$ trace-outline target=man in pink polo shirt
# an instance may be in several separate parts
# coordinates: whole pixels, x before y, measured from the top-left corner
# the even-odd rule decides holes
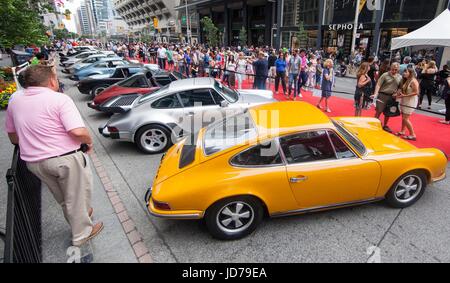
[[[103,223],[93,224],[91,219],[93,211],[91,207],[92,173],[88,160],[81,148],[82,143],[86,145],[88,150],[92,150],[92,139],[74,103],[67,95],[57,92],[59,86],[55,68],[51,66],[36,65],[28,68],[24,73],[24,81],[26,89],[13,95],[8,105],[6,120],[6,130],[12,143],[19,145],[21,158],[27,163],[28,169],[46,184],[56,200],[61,206],[72,231],[72,241],[74,246],[80,246],[97,235],[103,229]]]

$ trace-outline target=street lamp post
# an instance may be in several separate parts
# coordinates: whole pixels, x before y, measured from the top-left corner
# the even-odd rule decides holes
[[[191,36],[190,21],[188,5],[188,0],[185,0],[186,16],[186,23],[187,37],[188,43],[191,44]]]
[[[356,38],[358,26],[359,18],[359,13],[360,1],[362,0],[357,0],[356,5],[355,17],[353,29],[352,45],[351,48],[351,54],[354,52],[356,43]]]

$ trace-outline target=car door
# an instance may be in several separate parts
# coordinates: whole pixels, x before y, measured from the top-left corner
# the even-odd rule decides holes
[[[158,120],[164,123],[170,127],[173,131],[176,136],[184,136],[184,131],[179,122],[183,120],[184,114],[184,109],[178,96],[175,92],[174,94],[167,95],[157,100],[151,104],[152,111],[154,110],[159,111],[158,116]]]
[[[211,94],[209,88],[203,88],[180,92],[179,95],[184,108],[184,118],[181,124],[183,125],[183,129],[189,133],[197,133],[200,129],[213,122],[223,119],[222,110],[220,106],[216,103]]]
[[[296,200],[301,208],[313,208],[357,202],[369,200],[374,198],[378,188],[381,172],[380,165],[375,161],[359,158],[333,130],[316,130],[303,132],[280,138],[280,143],[287,165],[287,177]]]

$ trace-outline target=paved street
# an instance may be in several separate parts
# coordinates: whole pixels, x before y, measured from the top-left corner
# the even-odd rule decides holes
[[[381,262],[450,262],[450,227],[447,222],[450,211],[450,184],[448,180],[433,186],[426,193],[421,201],[411,208],[403,210],[390,209],[382,203],[321,213],[277,219],[266,219],[256,232],[243,240],[228,242],[223,242],[212,239],[200,221],[178,221],[157,219],[147,213],[144,203],[144,194],[150,185],[159,165],[160,155],[142,155],[133,144],[114,142],[99,135],[96,127],[108,120],[108,116],[98,113],[85,106],[89,99],[74,87],[74,82],[63,79],[67,87],[67,94],[73,98],[95,137],[96,153],[105,167],[124,203],[130,217],[135,221],[154,262],[336,262],[367,262],[369,258],[368,248],[378,246],[381,252]],[[347,89],[354,89],[351,85],[352,79],[346,79]],[[66,76],[60,73],[61,78]],[[118,255],[122,252],[117,250]]]

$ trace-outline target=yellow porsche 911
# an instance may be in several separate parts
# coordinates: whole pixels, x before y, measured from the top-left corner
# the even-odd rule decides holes
[[[384,200],[392,207],[405,208],[412,205],[420,199],[428,184],[444,179],[446,175],[447,156],[438,149],[418,149],[409,143],[383,131],[379,121],[371,118],[329,118],[319,110],[308,104],[300,102],[280,102],[256,107],[202,129],[192,140],[188,138],[173,146],[162,159],[159,171],[146,197],[149,213],[158,217],[177,219],[204,219],[211,234],[218,239],[228,240],[241,238],[254,231],[265,215],[276,217],[364,204]]]

